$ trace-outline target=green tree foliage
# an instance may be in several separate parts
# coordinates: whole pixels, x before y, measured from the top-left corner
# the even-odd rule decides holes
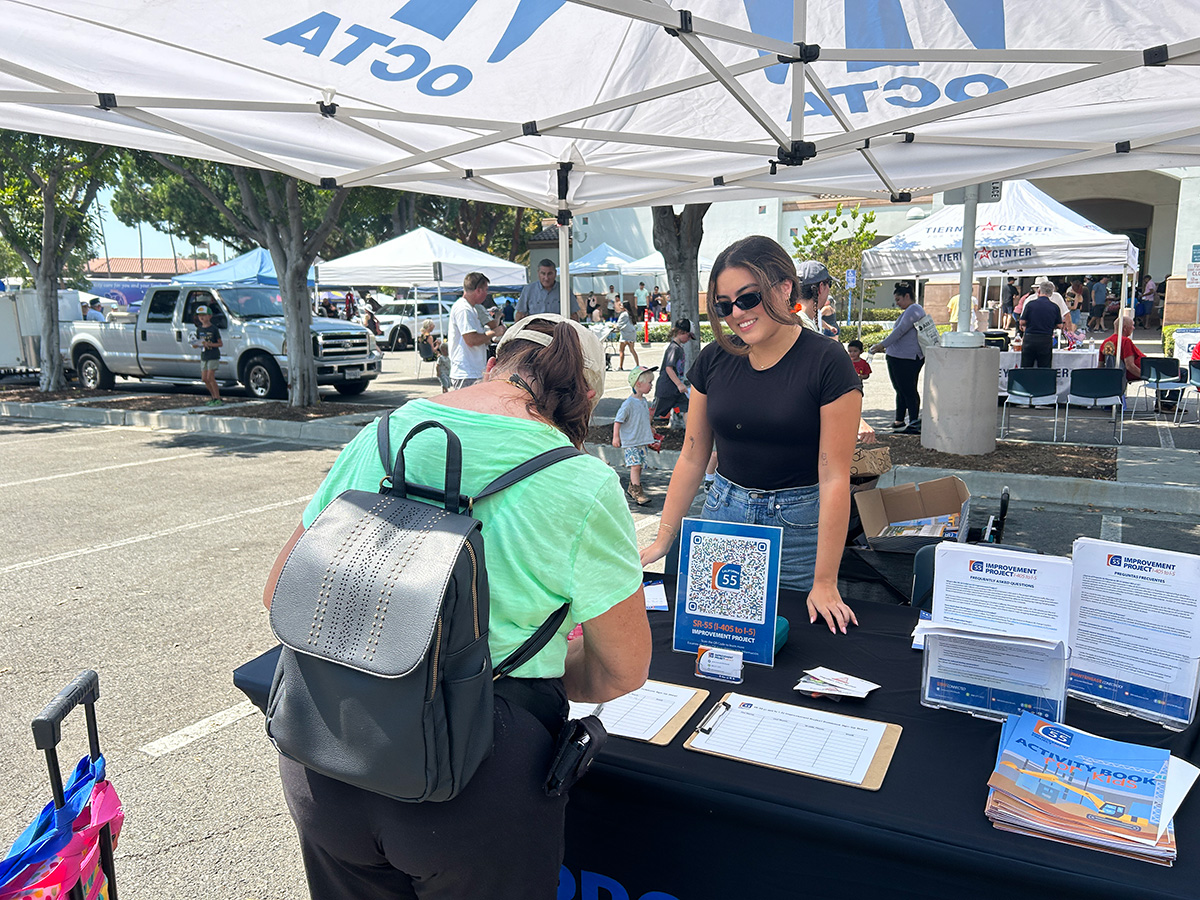
[[[846,213],[840,202],[833,210],[828,210],[809,217],[803,232],[793,239],[794,257],[800,260],[817,260],[823,263],[838,282],[844,281],[846,270],[855,269],[860,275],[859,290],[863,290],[869,299],[879,286],[879,282],[861,283],[862,253],[877,243],[877,233],[874,227],[876,216],[873,210],[862,211],[858,205]],[[842,285],[835,284],[831,297],[841,319],[847,322],[851,317],[851,292]]]
[[[100,188],[113,177],[114,151],[109,147],[9,131],[0,142],[0,235],[32,276],[41,314],[40,389],[46,391],[60,390],[66,384],[60,352],[57,294],[67,268],[67,276],[72,282],[82,276],[83,259],[74,254],[88,255],[92,236],[92,224],[88,212]]]
[[[0,279],[23,278],[28,276],[28,272],[23,261],[5,240],[0,239]]]

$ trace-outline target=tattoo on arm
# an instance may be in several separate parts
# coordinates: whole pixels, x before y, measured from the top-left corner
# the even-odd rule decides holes
[[[820,452],[820,466],[828,466],[828,454],[825,452]]]
[[[689,441],[689,447],[694,449],[695,444],[695,440],[693,436],[688,439]]]

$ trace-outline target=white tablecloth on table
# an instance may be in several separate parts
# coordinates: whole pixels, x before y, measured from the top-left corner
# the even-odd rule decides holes
[[[1052,365],[1056,371],[1059,402],[1065,402],[1068,397],[1070,373],[1073,368],[1095,368],[1098,364],[1098,349],[1069,351],[1065,350],[1053,350],[1052,355]],[[1020,366],[1021,353],[1017,351],[1001,351],[1000,356],[999,385],[999,396],[1006,396],[1009,370]]]

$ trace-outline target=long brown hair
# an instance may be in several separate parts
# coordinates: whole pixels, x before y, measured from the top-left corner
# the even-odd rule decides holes
[[[716,310],[717,278],[725,269],[742,268],[750,271],[763,294],[762,306],[769,318],[786,325],[799,325],[800,321],[792,310],[799,301],[799,285],[794,262],[781,245],[766,236],[752,235],[734,242],[719,253],[711,270],[706,302],[706,309],[716,342],[727,352],[742,356],[749,352],[748,346],[736,335],[726,332],[723,323]],[[786,309],[781,310],[770,299],[770,291],[785,281],[790,281],[791,287]]]
[[[588,396],[589,387],[584,376],[583,350],[574,328],[570,323],[534,320],[524,328],[551,336],[549,347],[529,340],[512,340],[501,345],[497,350],[496,365],[500,370],[515,371],[527,382],[533,394],[526,407],[529,412],[546,421],[565,434],[574,446],[581,449],[586,437],[592,406]]]

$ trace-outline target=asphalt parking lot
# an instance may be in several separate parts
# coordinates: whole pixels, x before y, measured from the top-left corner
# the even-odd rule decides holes
[[[231,670],[274,644],[260,598],[267,569],[338,450],[270,440],[0,419],[0,501],[6,511],[6,551],[0,558],[0,682],[0,749],[7,764],[0,770],[0,840],[11,841],[49,796],[43,759],[33,748],[28,721],[78,671],[93,667],[101,674],[100,737],[128,815],[117,856],[121,891],[130,898],[301,898],[307,896],[292,828],[278,786],[274,756],[258,716],[231,685]],[[1011,509],[1006,541],[1065,554],[1076,536],[1100,536],[1192,552],[1200,545],[1200,527],[1194,521],[1137,509],[1115,512],[1022,503]],[[642,545],[653,539],[669,473],[650,470],[645,479],[652,504],[632,512]],[[86,747],[81,715],[66,726],[63,761],[73,760]],[[793,641],[803,641],[804,629],[793,625]],[[869,604],[857,603],[858,614],[869,615]]]

